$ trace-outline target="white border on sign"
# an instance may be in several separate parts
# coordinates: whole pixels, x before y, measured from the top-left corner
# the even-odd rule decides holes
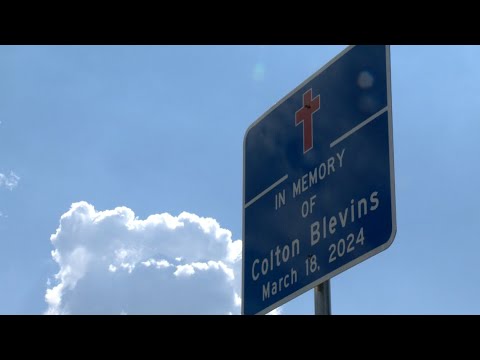
[[[305,286],[291,294],[283,298],[259,312],[256,315],[266,314],[318,285],[330,279],[344,271],[385,250],[393,243],[397,231],[394,171],[392,109],[391,82],[391,72],[390,45],[385,45],[386,57],[387,104],[388,114],[388,132],[389,140],[390,174],[391,205],[392,221],[392,231],[389,240],[382,245],[359,257],[317,280]],[[245,149],[246,139],[249,131],[292,95],[314,78],[326,70],[329,66],[356,46],[351,44],[316,72],[304,81],[274,105],[258,119],[248,127],[244,135],[243,148],[243,165],[242,188],[242,273],[241,296],[241,313],[244,314],[244,288],[245,266],[245,186]]]

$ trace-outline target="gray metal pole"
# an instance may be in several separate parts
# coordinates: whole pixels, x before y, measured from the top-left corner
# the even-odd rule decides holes
[[[331,281],[327,280],[314,288],[315,315],[331,315],[330,286],[330,282]]]

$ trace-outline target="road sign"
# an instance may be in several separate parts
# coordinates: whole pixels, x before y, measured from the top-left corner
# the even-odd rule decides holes
[[[389,46],[350,46],[275,105],[247,129],[244,140],[243,196],[243,237],[242,314],[264,314],[332,277],[389,247],[393,241],[396,229]]]

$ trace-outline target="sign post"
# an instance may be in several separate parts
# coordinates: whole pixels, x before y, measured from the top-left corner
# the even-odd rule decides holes
[[[329,279],[389,247],[394,239],[396,231],[390,68],[390,46],[362,46],[347,48],[276,104],[247,129],[244,139],[243,189],[243,203],[242,314],[265,314],[295,297],[315,287],[315,313],[330,313],[330,286]]]
[[[330,281],[328,280],[316,286],[314,292],[314,297],[315,315],[331,315],[331,308]]]

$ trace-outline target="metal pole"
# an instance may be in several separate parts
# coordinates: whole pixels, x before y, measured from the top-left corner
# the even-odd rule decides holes
[[[315,315],[331,315],[330,286],[330,282],[331,281],[327,280],[314,288]]]

